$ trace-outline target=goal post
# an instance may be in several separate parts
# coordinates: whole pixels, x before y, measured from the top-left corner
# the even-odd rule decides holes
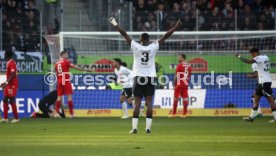
[[[268,55],[272,66],[270,70],[272,73],[276,73],[276,31],[207,31],[205,32],[176,32],[161,46],[156,56],[156,67],[158,78],[159,79],[153,103],[157,116],[164,116],[169,115],[172,106],[173,94],[173,88],[172,83],[177,61],[177,54],[187,54],[187,60],[192,66],[192,77],[189,92],[189,101],[190,115],[207,115],[211,116],[238,115],[248,114],[251,107],[251,96],[258,80],[246,78],[246,74],[252,71],[251,66],[243,63],[235,57],[235,53],[240,53],[244,56],[250,58],[248,51],[255,46],[260,49],[261,53]],[[132,69],[133,59],[133,55],[130,46],[118,32],[61,32],[57,35],[53,36],[45,36],[48,43],[50,38],[55,39],[55,48],[50,48],[53,64],[57,59],[59,53],[62,49],[68,51],[72,62],[87,68],[96,68],[96,73],[84,73],[72,70],[74,77],[72,81],[74,86],[74,93],[73,98],[75,105],[77,116],[119,116],[121,106],[119,102],[120,90],[115,89],[111,90],[107,86],[113,81],[108,81],[109,76],[114,76],[113,58],[118,58],[127,63],[128,68]],[[148,32],[151,41],[157,40],[166,32]],[[95,82],[88,85],[84,83],[80,76],[85,77],[87,74]],[[127,32],[134,40],[139,41],[139,37],[142,32]],[[268,104],[265,99],[261,99],[261,108],[268,108]],[[99,76],[103,79],[100,83],[95,83]],[[78,84],[76,84],[76,76],[78,76]],[[180,102],[179,108],[182,107]]]

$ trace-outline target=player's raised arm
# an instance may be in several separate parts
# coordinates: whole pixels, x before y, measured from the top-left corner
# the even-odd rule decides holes
[[[130,44],[131,44],[132,39],[126,32],[123,28],[118,25],[115,19],[116,18],[110,17],[109,20],[109,22],[113,25],[116,30],[120,32],[121,35],[125,38],[129,45]]]
[[[252,64],[257,62],[253,59],[249,59],[242,57],[238,52],[235,56],[238,58],[243,62],[247,64]]]
[[[173,28],[172,28],[161,37],[158,42],[160,43],[158,44],[163,44],[167,38],[168,39],[182,24],[180,20],[179,19]]]
[[[90,69],[86,69],[81,67],[77,65],[73,65],[72,68],[80,71],[93,72],[95,71],[94,68]]]

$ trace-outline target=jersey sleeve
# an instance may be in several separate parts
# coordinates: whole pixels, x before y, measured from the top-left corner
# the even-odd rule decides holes
[[[66,61],[69,68],[73,68],[74,66],[74,64],[72,63],[68,60]]]
[[[254,63],[252,65],[252,71],[255,72],[257,71],[257,65],[258,64]]]
[[[159,43],[160,42],[156,41],[152,43],[153,48],[155,51],[159,50]]]
[[[132,51],[133,49],[137,49],[139,45],[135,40],[132,40],[131,43],[131,47]]]
[[[262,61],[262,57],[261,56],[257,56],[252,59],[256,61],[256,63],[261,63]]]
[[[8,69],[12,72],[16,72],[16,64],[14,63],[10,63]]]

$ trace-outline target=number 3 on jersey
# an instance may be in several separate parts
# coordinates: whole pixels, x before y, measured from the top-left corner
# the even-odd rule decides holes
[[[61,64],[57,64],[57,67],[58,73],[62,73],[62,65]]]
[[[142,53],[143,57],[141,59],[142,65],[147,65],[147,63],[149,60],[149,52],[145,51],[143,52]]]
[[[266,61],[264,62],[265,66],[264,71],[269,71],[270,66],[270,62],[268,61]]]

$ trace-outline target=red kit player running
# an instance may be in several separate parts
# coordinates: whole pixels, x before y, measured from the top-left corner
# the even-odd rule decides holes
[[[18,114],[17,109],[15,98],[17,93],[18,87],[18,82],[17,73],[16,62],[12,59],[13,53],[12,51],[9,50],[5,51],[5,60],[7,61],[6,68],[6,82],[2,83],[1,86],[3,88],[4,92],[3,106],[4,118],[0,121],[8,123],[8,113],[9,107],[8,102],[10,102],[13,114],[14,114],[14,118],[11,122],[11,123],[15,123],[19,122]]]
[[[74,115],[72,98],[73,91],[72,86],[70,80],[70,74],[69,72],[70,68],[74,68],[74,69],[82,71],[92,72],[95,70],[89,69],[84,69],[78,66],[73,64],[68,60],[69,56],[67,52],[66,51],[62,51],[60,54],[60,58],[55,65],[55,69],[57,77],[57,89],[58,97],[56,103],[56,111],[60,113],[61,101],[63,95],[67,95],[69,112],[72,118]]]
[[[186,55],[182,54],[178,56],[179,65],[178,63],[176,70],[176,74],[174,78],[174,99],[172,116],[170,117],[176,117],[178,101],[181,96],[183,100],[183,113],[181,117],[186,117],[188,104],[188,90],[189,82],[191,75],[191,67],[186,61],[185,63],[186,57]]]

